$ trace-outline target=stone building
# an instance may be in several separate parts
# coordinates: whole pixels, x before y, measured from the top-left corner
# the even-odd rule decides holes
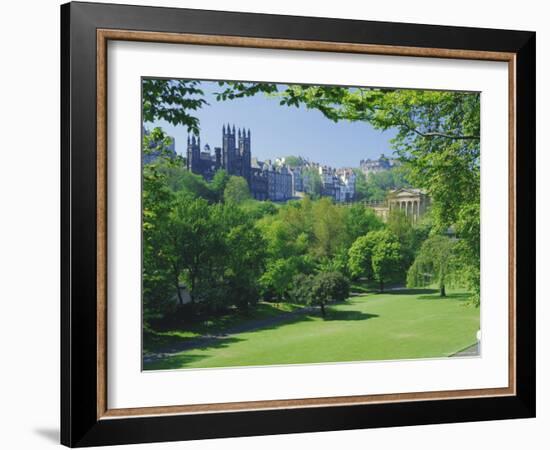
[[[375,160],[368,159],[360,161],[360,168],[367,177],[372,173],[378,173],[384,171],[389,170],[395,166],[400,165],[398,160],[386,157],[384,154],[381,154],[379,158]]]
[[[194,173],[202,175],[205,179],[210,180],[218,169],[224,168],[230,175],[241,176],[246,179],[250,186],[251,166],[251,142],[250,130],[246,131],[240,129],[236,132],[234,124],[233,127],[223,125],[222,130],[222,147],[216,147],[213,155],[208,143],[201,152],[200,136],[196,136],[188,137],[187,148],[187,168]]]
[[[264,166],[267,174],[268,198],[273,201],[285,201],[291,199],[293,196],[292,181],[292,176],[290,170],[285,166],[273,166],[270,160]]]
[[[274,165],[270,161],[262,162],[251,156],[251,130],[240,129],[236,130],[234,125],[222,126],[222,147],[216,147],[213,154],[207,143],[201,151],[200,135],[188,137],[187,152],[187,168],[194,173],[201,175],[207,180],[211,180],[217,170],[223,169],[230,175],[243,177],[247,181],[252,197],[259,200],[285,201],[293,197],[293,185],[291,172],[284,164]]]
[[[268,178],[268,171],[259,167],[251,167],[251,173],[250,190],[251,194],[254,199],[263,201],[269,199]]]
[[[352,168],[341,168],[336,171],[338,178],[338,191],[339,197],[336,201],[343,202],[352,202],[355,198],[355,193],[356,177],[355,173]]]
[[[430,203],[430,200],[428,196],[423,190],[414,188],[400,188],[402,189],[393,190],[388,193],[385,204],[371,205],[371,206],[375,213],[385,221],[388,217],[391,211],[398,210],[403,211],[407,217],[411,219],[412,223],[417,223],[426,211]]]
[[[289,168],[292,179],[292,196],[298,196],[304,192],[304,177],[302,167]]]

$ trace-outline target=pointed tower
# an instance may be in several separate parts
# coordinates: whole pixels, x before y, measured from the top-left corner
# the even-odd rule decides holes
[[[242,135],[240,139],[239,145],[242,157],[242,166],[241,164],[242,172],[242,176],[246,179],[251,189],[251,152],[250,133],[249,129],[247,137],[246,132],[243,127]]]
[[[195,173],[200,173],[200,137],[198,145],[194,134],[190,140],[188,135],[187,156],[187,169]]]
[[[231,128],[229,124],[228,124],[226,129],[222,129],[222,164],[227,173],[231,175],[235,175],[235,159],[236,145],[234,132],[231,134]]]

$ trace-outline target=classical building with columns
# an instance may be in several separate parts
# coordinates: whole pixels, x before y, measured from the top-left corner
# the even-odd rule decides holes
[[[390,212],[397,209],[403,211],[407,216],[411,218],[412,222],[416,223],[425,212],[429,204],[429,198],[423,190],[414,188],[400,188],[402,189],[393,190],[388,193],[387,200],[387,207]]]
[[[398,210],[402,211],[410,218],[413,223],[417,223],[426,211],[430,203],[430,198],[423,190],[414,188],[403,188],[392,190],[388,192],[385,202],[381,202],[369,205],[374,211],[383,221],[387,221],[391,211]]]

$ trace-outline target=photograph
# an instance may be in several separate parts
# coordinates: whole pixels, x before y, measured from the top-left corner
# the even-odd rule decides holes
[[[146,371],[425,359],[481,356],[480,241],[480,92],[473,92],[270,82],[141,77],[142,134],[142,252],[142,369]]]
[[[61,6],[55,47],[61,63],[43,86],[59,86],[60,126],[39,120],[42,132],[28,133],[28,120],[21,120],[23,136],[43,142],[48,133],[59,133],[61,156],[57,175],[42,144],[29,144],[45,162],[37,165],[49,181],[61,180],[58,210],[35,197],[51,197],[12,169],[11,190],[28,189],[29,200],[10,195],[29,216],[26,225],[59,225],[59,273],[37,271],[36,284],[42,287],[58,275],[60,308],[45,308],[43,302],[11,302],[58,313],[57,319],[38,313],[41,325],[59,324],[59,359],[46,350],[37,353],[58,367],[47,371],[56,383],[61,398],[47,402],[59,410],[59,441],[68,447],[193,442],[209,439],[280,446],[281,438],[298,447],[322,434],[321,446],[348,445],[349,439],[392,447],[432,444],[439,448],[452,442],[461,447],[501,444],[514,449],[537,421],[538,400],[536,262],[536,117],[537,22],[520,8],[508,17],[466,7],[446,15],[436,8],[424,8],[422,18],[387,6],[384,15],[356,3],[323,10],[303,7],[234,6],[148,5],[72,2]],[[23,266],[28,283],[30,258],[21,253],[38,237],[44,245],[58,242],[35,230],[17,241],[11,264]],[[22,313],[10,320],[15,336],[28,316]],[[16,99],[33,82],[11,82]],[[28,205],[52,209],[57,223]],[[27,111],[35,102],[5,102]],[[35,79],[36,58],[25,58]],[[31,89],[33,95],[56,93],[53,89]],[[23,356],[33,344],[13,347]],[[22,55],[46,55],[29,47]],[[18,443],[22,438],[17,426],[12,434]],[[46,254],[50,269],[55,248]]]

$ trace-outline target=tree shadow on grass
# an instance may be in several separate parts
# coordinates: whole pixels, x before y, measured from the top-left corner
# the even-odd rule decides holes
[[[440,292],[436,289],[422,288],[412,288],[408,289],[404,288],[400,289],[389,290],[378,294],[401,295],[416,295],[425,294],[427,298],[434,298],[427,295],[428,294],[434,294]]]
[[[334,310],[328,309],[326,316],[325,315],[324,320],[329,321],[353,321],[366,320],[379,317],[379,315],[377,314],[364,313],[364,312],[352,310]]]
[[[208,357],[207,355],[200,355],[184,353],[171,356],[168,356],[164,359],[160,359],[153,362],[145,363],[143,367],[144,371],[155,370],[185,369],[187,365],[199,361]]]
[[[145,371],[150,370],[162,370],[183,368],[189,364],[209,357],[209,355],[197,354],[189,353],[196,350],[204,350],[224,348],[230,345],[245,340],[233,336],[220,338],[221,337],[202,338],[188,348],[175,349],[181,353],[172,353],[169,351],[162,353],[150,354],[143,356],[143,368]]]
[[[447,300],[466,301],[470,299],[471,295],[472,294],[464,293],[450,293],[452,294],[448,294],[444,297],[431,295],[426,295],[418,296],[417,299],[420,300]],[[434,291],[437,292],[439,291]]]

